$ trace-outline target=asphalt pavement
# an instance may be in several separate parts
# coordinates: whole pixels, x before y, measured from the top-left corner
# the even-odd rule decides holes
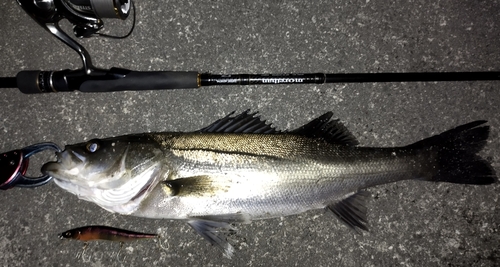
[[[413,181],[404,181],[368,189],[372,196],[368,204],[369,232],[359,235],[347,228],[330,213],[320,210],[293,216],[237,225],[238,233],[230,238],[237,251],[232,259],[227,259],[182,221],[146,219],[113,214],[64,191],[52,183],[33,189],[16,188],[0,192],[3,214],[0,218],[0,264],[5,266],[500,266],[500,185],[474,186]],[[120,67],[141,71],[163,70],[208,72],[216,74],[243,73],[332,73],[500,71],[500,1],[369,1],[290,0],[286,1],[185,0],[136,0],[137,24],[132,36],[123,40],[96,38],[78,40],[89,51],[95,65],[102,68]],[[488,120],[491,130],[489,141],[481,155],[489,160],[496,170],[500,172],[500,81],[468,81],[464,82],[422,82],[306,85],[216,86],[197,89],[101,93],[82,93],[78,92],[26,95],[13,88],[0,90],[0,151],[8,151],[36,143],[52,141],[62,146],[95,138],[111,137],[130,133],[197,130],[232,111],[254,110],[280,129],[295,128],[331,109],[359,141],[361,146],[398,146],[408,144],[474,120]],[[12,0],[0,2],[0,77],[11,77],[23,70],[49,70],[78,69],[83,65],[77,54],[41,28]],[[84,250],[82,242],[58,240],[57,234],[68,229],[91,224],[107,225],[137,231],[162,233],[161,241],[150,240],[127,243],[120,249],[120,244],[102,241],[91,244]],[[131,18],[124,21],[106,19],[104,32],[119,35],[127,32]],[[29,172],[36,174],[42,163],[54,157],[49,152],[33,159]],[[71,25],[63,21],[62,27],[71,33]]]

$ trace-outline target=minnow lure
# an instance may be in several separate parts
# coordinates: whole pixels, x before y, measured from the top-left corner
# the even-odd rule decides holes
[[[123,242],[137,240],[137,239],[154,238],[159,236],[156,234],[142,233],[116,228],[105,226],[96,226],[86,226],[69,230],[62,233],[57,236],[61,239],[73,239],[82,241],[86,242],[88,241],[103,240]]]

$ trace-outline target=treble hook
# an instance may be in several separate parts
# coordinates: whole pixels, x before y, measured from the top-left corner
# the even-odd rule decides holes
[[[38,177],[29,177],[25,176],[29,163],[29,157],[39,152],[46,150],[53,150],[60,153],[61,149],[54,143],[48,142],[46,143],[41,143],[29,146],[24,148],[3,153],[0,153],[0,169],[2,170],[2,174],[0,174],[0,189],[6,190],[16,186],[19,187],[26,187],[31,188],[43,185],[49,182],[53,178],[47,175],[43,175]]]

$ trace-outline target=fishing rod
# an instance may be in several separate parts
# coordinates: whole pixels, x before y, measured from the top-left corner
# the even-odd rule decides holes
[[[340,73],[336,74],[314,73],[270,74],[218,74],[200,73],[193,71],[137,71],[120,68],[102,69],[94,67],[89,52],[60,28],[59,23],[62,19],[66,19],[73,24],[73,34],[79,38],[97,37],[124,38],[131,34],[135,24],[135,10],[132,0],[17,0],[21,7],[39,24],[57,38],[77,52],[82,60],[83,68],[75,70],[48,71],[34,70],[21,71],[14,77],[0,77],[0,88],[18,88],[21,92],[29,94],[72,91],[93,92],[130,91],[149,90],[182,89],[197,88],[206,86],[221,85],[292,84],[358,83],[397,82],[452,81],[500,80],[500,72],[495,71],[487,72],[421,72],[399,73]],[[102,18],[116,18],[125,20],[129,15],[133,8],[133,24],[130,31],[127,35],[120,37],[111,36],[98,33],[104,26]]]

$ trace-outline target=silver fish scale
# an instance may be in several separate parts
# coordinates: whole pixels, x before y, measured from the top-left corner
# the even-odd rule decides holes
[[[413,177],[415,175],[412,164],[415,160],[407,160],[415,153],[408,153],[401,149],[375,149],[340,146],[292,135],[283,135],[188,134],[162,139],[168,166],[172,169],[168,180],[177,180],[182,184],[183,179],[189,179],[193,177],[204,177],[197,180],[195,184],[187,181],[178,195],[166,188],[164,183],[158,186],[164,189],[152,191],[146,202],[151,205],[143,205],[133,214],[144,217],[185,219],[190,217],[239,213],[246,214],[251,219],[259,219],[296,214],[312,209],[322,208],[360,189],[375,185]]]

